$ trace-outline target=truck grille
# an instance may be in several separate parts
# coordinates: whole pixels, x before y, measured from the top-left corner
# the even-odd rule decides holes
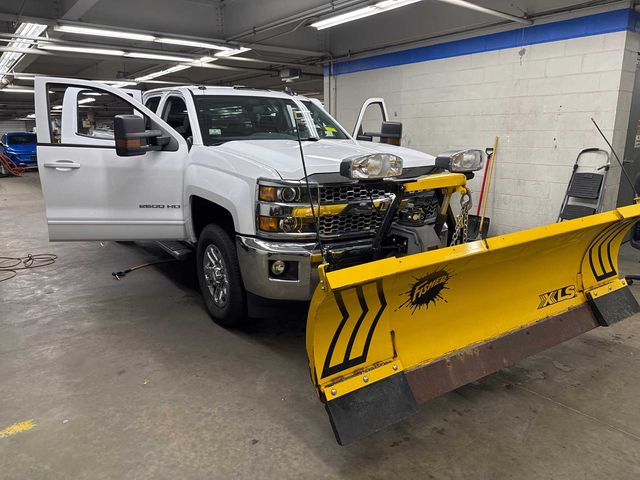
[[[331,185],[321,186],[319,190],[320,194],[320,203],[342,203],[357,200],[368,200],[371,198],[377,198],[384,197],[389,191],[382,188],[367,188],[363,186],[355,184],[347,184],[345,185]]]
[[[385,199],[390,200],[392,196],[390,187],[382,183],[366,186],[360,184],[342,184],[322,185],[317,189],[321,205],[342,204],[351,204],[339,215],[327,215],[319,218],[319,225],[320,234],[327,237],[337,237],[342,235],[357,236],[373,235],[381,226],[386,214],[386,210],[376,210],[370,202]],[[435,220],[439,205],[436,197],[432,192],[432,197],[427,199],[423,207],[425,216],[428,222]]]
[[[431,201],[425,210],[425,212],[427,220],[434,220],[437,215],[440,208],[440,205],[436,196],[434,195]]]
[[[324,216],[319,218],[320,233],[323,235],[335,235],[352,234],[356,233],[361,234],[374,234],[381,225],[385,215],[384,212],[372,211],[374,212],[363,214],[342,215],[332,216]]]

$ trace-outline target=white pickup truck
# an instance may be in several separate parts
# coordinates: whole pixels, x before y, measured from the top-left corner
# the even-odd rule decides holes
[[[198,280],[209,311],[216,323],[236,327],[246,319],[248,302],[254,297],[277,300],[309,300],[319,280],[315,268],[328,254],[347,263],[384,247],[376,240],[394,196],[393,183],[382,182],[384,176],[417,177],[439,171],[435,157],[393,144],[400,124],[386,123],[395,132],[375,143],[372,134],[362,133],[362,113],[353,137],[314,100],[282,92],[228,87],[170,87],[141,93],[112,88],[100,83],[74,79],[41,77],[35,79],[36,119],[40,175],[45,200],[49,234],[51,241],[83,240],[158,241],[177,255],[190,248],[196,251]],[[437,190],[425,190],[404,198],[386,229],[392,233],[383,240],[394,244],[395,253],[422,251],[448,244],[454,224],[448,205],[443,208]],[[452,171],[470,171],[482,168],[482,152],[468,150],[463,157],[445,157]]]

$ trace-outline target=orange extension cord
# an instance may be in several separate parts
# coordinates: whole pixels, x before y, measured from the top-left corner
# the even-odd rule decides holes
[[[18,177],[22,176],[25,170],[23,167],[18,166],[8,157],[2,153],[0,153],[0,162],[11,175]]]

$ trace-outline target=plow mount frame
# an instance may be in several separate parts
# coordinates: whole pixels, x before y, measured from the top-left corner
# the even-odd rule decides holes
[[[639,312],[640,307],[618,272],[617,257],[620,244],[626,233],[640,217],[640,204],[592,216],[399,258],[389,258],[330,272],[325,264],[319,267],[320,283],[311,302],[307,325],[307,349],[312,379],[329,416],[338,443],[344,445],[398,422],[416,412],[420,404],[600,326],[612,325]],[[442,174],[428,177],[407,185],[410,189],[443,188],[449,193],[464,190],[464,175]],[[472,289],[474,285],[490,286],[485,297]]]

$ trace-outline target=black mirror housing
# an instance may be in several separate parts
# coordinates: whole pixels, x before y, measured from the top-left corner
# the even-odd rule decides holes
[[[401,122],[392,122],[386,121],[382,123],[380,137],[382,142],[398,146],[401,144],[401,140],[403,127]]]
[[[365,132],[357,135],[356,140],[361,141],[373,141],[374,137],[380,137],[380,143],[384,143],[399,146],[401,142],[402,132],[402,122],[390,122],[386,121],[382,123],[380,133],[374,132]]]
[[[118,156],[133,156],[142,155],[151,150],[159,150],[169,142],[162,136],[162,131],[158,130],[146,130],[146,125],[143,117],[136,115],[116,115],[114,118],[114,134],[116,146],[116,152]],[[154,143],[149,145],[149,139]]]

